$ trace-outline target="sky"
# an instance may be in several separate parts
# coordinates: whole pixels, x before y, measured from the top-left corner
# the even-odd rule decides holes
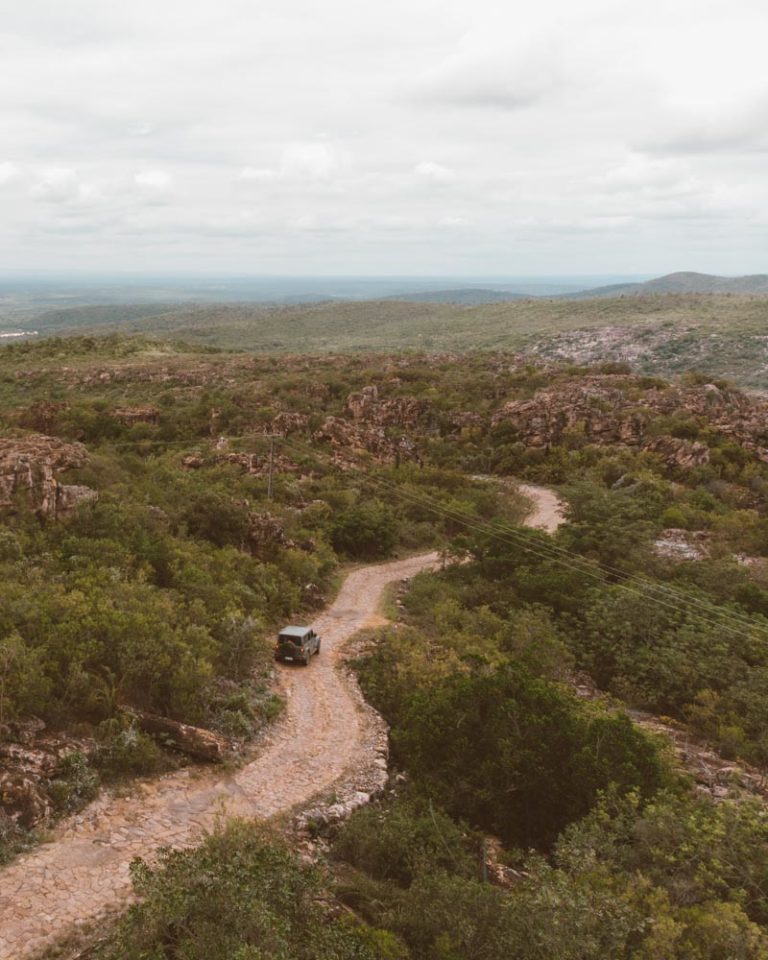
[[[0,0],[0,267],[6,269],[329,275],[575,275],[587,273],[656,274],[685,269],[731,274],[768,271],[768,72],[765,68],[768,4],[763,0],[536,0],[395,0],[374,4],[348,0],[174,0]]]

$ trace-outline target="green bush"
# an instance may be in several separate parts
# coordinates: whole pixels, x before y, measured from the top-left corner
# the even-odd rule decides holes
[[[107,779],[150,774],[155,773],[167,766],[162,750],[153,739],[133,725],[118,730],[114,721],[102,725],[101,732],[103,739],[94,758],[94,763]]]
[[[428,872],[446,870],[470,877],[479,875],[480,867],[479,848],[463,829],[430,802],[419,798],[401,798],[387,804],[362,807],[343,825],[333,844],[333,854],[379,880],[391,881],[407,887],[418,875]]]
[[[132,908],[108,943],[96,950],[97,960],[142,960],[168,958],[191,960],[386,960],[393,938],[379,935],[335,913],[324,895],[322,875],[315,868],[304,865],[278,838],[261,825],[232,820],[193,851],[165,851],[155,869],[137,860],[132,866],[134,885],[141,904]]]
[[[451,674],[419,688],[390,670],[376,671],[376,657],[360,668],[363,687],[392,725],[393,758],[413,776],[416,787],[435,798],[452,815],[464,819],[518,846],[549,847],[565,826],[589,812],[599,793],[615,783],[622,790],[636,789],[649,798],[669,780],[666,765],[655,744],[624,715],[612,715],[581,701],[563,687],[534,677],[523,668],[510,666],[490,673]]]
[[[60,761],[54,774],[47,784],[47,792],[57,813],[69,813],[77,810],[96,797],[100,783],[99,775],[93,768],[85,755],[79,752],[74,752],[67,755]]]
[[[379,501],[375,500],[357,504],[341,512],[334,521],[331,531],[332,544],[336,550],[352,558],[359,559],[373,559],[387,556],[398,541],[398,523],[394,512]]]

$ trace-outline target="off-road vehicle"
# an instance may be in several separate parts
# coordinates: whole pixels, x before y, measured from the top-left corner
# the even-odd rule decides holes
[[[320,638],[310,627],[302,626],[287,626],[280,631],[275,648],[275,659],[290,662],[295,662],[308,666],[313,655],[320,653]]]

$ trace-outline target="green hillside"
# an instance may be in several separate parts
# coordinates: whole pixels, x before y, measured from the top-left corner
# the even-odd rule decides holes
[[[533,353],[538,358],[583,362],[628,361],[643,371],[669,375],[693,368],[751,387],[768,388],[768,351],[765,337],[768,320],[768,298],[748,295],[662,295],[584,300],[534,299],[477,305],[392,301],[333,303],[277,308],[249,305],[187,307],[118,323],[119,331],[171,336],[192,343],[262,352],[306,353],[390,351],[393,345],[408,351],[461,352],[494,349]],[[93,326],[96,332],[115,329],[115,324]]]

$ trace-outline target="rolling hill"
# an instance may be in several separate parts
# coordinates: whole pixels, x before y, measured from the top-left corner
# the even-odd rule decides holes
[[[768,295],[768,274],[762,274],[733,277],[726,277],[693,272],[677,272],[640,283],[615,284],[586,290],[573,294],[568,294],[569,298],[587,299],[596,297],[637,296],[660,294],[717,294]]]

